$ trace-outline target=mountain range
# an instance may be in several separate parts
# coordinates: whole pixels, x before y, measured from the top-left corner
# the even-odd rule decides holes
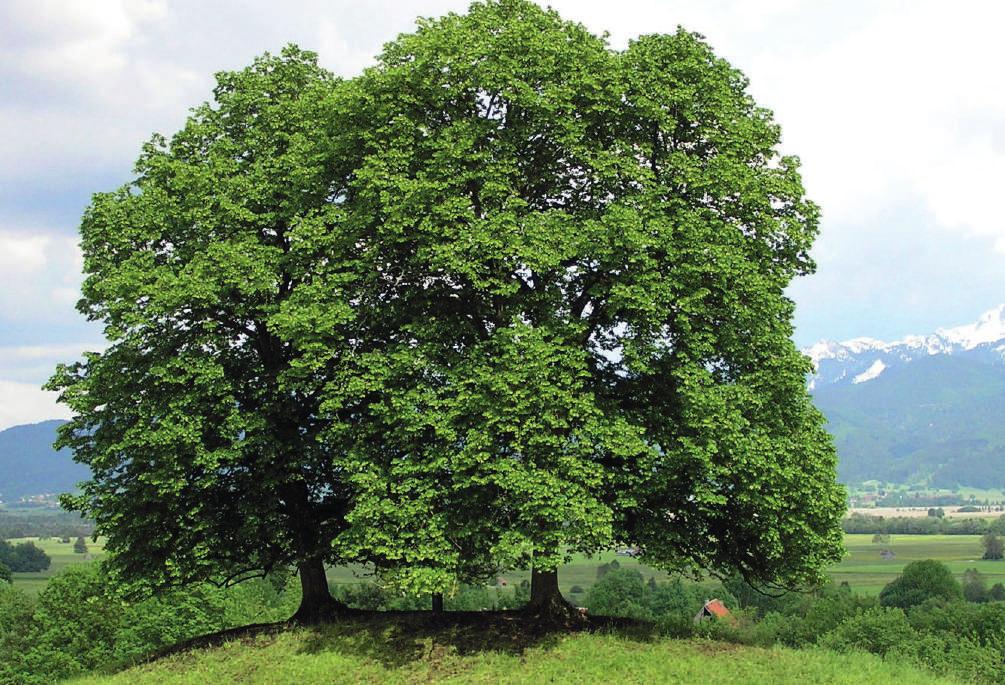
[[[89,468],[73,462],[69,450],[54,450],[52,446],[56,438],[56,428],[65,421],[59,420],[48,420],[40,423],[16,426],[0,431],[0,502],[7,506],[16,505],[23,498],[46,494],[52,495],[73,490],[77,482],[84,480],[89,476]]]
[[[925,483],[937,487],[1005,487],[1005,304],[984,313],[975,324],[938,330],[930,335],[912,335],[891,343],[864,337],[842,342],[822,341],[804,350],[814,363],[815,371],[808,382],[816,404],[828,419],[828,429],[834,435],[840,460],[838,477],[846,483],[873,479],[901,483]]]
[[[874,479],[888,482],[925,484],[935,487],[969,486],[983,488],[1005,488],[1005,304],[984,313],[975,323],[887,342],[870,338],[858,338],[842,342],[822,341],[803,350],[814,362],[815,372],[807,381],[815,403],[826,416],[839,453],[839,479],[849,484]],[[0,502],[11,505],[28,496],[69,491],[89,474],[87,468],[73,462],[68,452],[51,449],[60,420],[53,420],[0,430]]]

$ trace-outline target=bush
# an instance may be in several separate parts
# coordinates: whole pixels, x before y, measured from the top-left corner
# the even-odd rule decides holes
[[[907,565],[899,577],[884,587],[879,596],[881,606],[907,608],[921,604],[930,598],[940,598],[948,600],[960,599],[963,595],[960,586],[947,566],[935,560],[914,561]]]
[[[226,627],[223,591],[204,585],[171,591],[144,600],[125,609],[113,638],[113,650],[114,660],[120,663],[134,662],[152,652],[197,636],[217,632]]]
[[[819,643],[823,647],[840,651],[864,650],[882,656],[895,649],[909,649],[917,634],[908,621],[904,611],[899,608],[885,608],[875,607],[866,610],[846,620],[834,629],[820,638]]]
[[[583,594],[585,591],[582,587],[578,585],[575,585],[570,588],[570,594]]]
[[[9,567],[0,561],[0,583],[7,582],[5,583],[12,584],[12,573]]]
[[[801,602],[790,607],[785,617],[785,622],[778,626],[776,633],[778,641],[785,645],[797,648],[806,646],[816,643],[820,637],[833,630],[850,618],[876,606],[876,599],[853,594],[848,590],[829,589],[820,596],[805,597]]]
[[[996,583],[989,589],[988,596],[988,601],[1005,601],[1005,586],[1001,583]]]
[[[621,616],[645,620],[653,619],[649,603],[648,590],[640,572],[633,569],[609,569],[589,591],[586,601],[591,613],[600,615]]]
[[[919,636],[910,644],[899,647],[890,653],[890,657],[900,660],[914,663],[938,674],[964,679],[968,682],[1003,683],[1001,667],[1001,654],[994,648],[981,645],[967,636],[925,634]]]

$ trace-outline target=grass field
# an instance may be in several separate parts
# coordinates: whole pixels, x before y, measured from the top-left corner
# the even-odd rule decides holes
[[[908,562],[923,559],[935,559],[946,563],[959,578],[967,568],[976,568],[987,577],[989,586],[996,582],[1005,582],[1005,561],[983,561],[980,536],[958,535],[892,535],[889,543],[877,544],[871,542],[872,534],[845,535],[846,558],[829,570],[835,582],[847,581],[855,592],[872,595],[876,594],[899,574]],[[643,566],[635,559],[610,552],[589,558],[578,554],[559,574],[561,590],[574,602],[584,599],[586,594],[575,594],[570,591],[575,585],[587,591],[596,581],[598,566],[616,559],[622,567],[638,568],[647,580],[651,575],[661,582],[668,579],[667,573]],[[14,574],[15,585],[33,593],[43,586],[51,576],[67,565],[91,560],[72,552],[72,544],[60,543],[57,539],[41,540],[29,537],[52,557],[52,566],[47,572]],[[329,570],[329,579],[334,584],[367,582],[371,578],[364,567],[337,567]],[[514,571],[501,574],[507,585],[514,586],[522,580],[529,580],[529,572]],[[97,543],[88,542],[89,558],[96,559],[103,555],[101,540]],[[880,557],[880,550],[890,550],[897,556],[888,562]]]
[[[50,556],[52,563],[47,571],[35,573],[17,573],[13,574],[14,585],[34,594],[47,583],[49,578],[58,573],[68,565],[88,562],[102,557],[104,553],[102,539],[96,543],[87,538],[88,554],[84,555],[74,553],[73,548],[74,538],[68,543],[63,543],[57,538],[52,538],[41,540],[37,538],[28,538],[12,539],[8,542],[15,543],[29,541],[33,542]]]
[[[756,684],[801,685],[808,683],[861,685],[865,683],[932,684],[953,682],[868,654],[843,655],[817,650],[764,649],[704,640],[677,640],[613,633],[558,635],[530,638],[518,631],[486,633],[483,627],[453,628],[406,624],[398,617],[370,618],[342,622],[316,630],[302,629],[230,641],[223,646],[180,653],[109,676],[91,676],[71,681],[76,685],[127,685],[134,683],[181,685],[243,683],[276,685],[287,683],[302,685],[338,683],[474,683],[495,684],[580,683],[664,683],[714,685]]]

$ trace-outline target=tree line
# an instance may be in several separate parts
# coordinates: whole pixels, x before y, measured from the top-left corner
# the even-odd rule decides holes
[[[1000,516],[994,520],[976,517],[961,517],[957,518],[932,516],[922,517],[888,517],[854,513],[842,521],[841,525],[844,532],[852,534],[934,534],[957,535],[982,535],[989,532],[999,535],[1005,535],[1005,516]]]

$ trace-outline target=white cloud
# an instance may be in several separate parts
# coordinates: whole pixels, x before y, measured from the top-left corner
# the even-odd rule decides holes
[[[50,236],[41,235],[17,234],[0,231],[0,271],[6,274],[19,276],[31,273],[45,267],[52,239]]]
[[[824,207],[823,237],[816,252],[821,269],[808,304],[818,307],[848,285],[877,283],[889,270],[890,244],[903,238],[924,245],[946,245],[947,237],[959,240],[958,259],[984,263],[986,255],[964,250],[1005,250],[1005,220],[997,207],[1000,179],[1005,178],[1005,88],[1000,87],[1005,45],[998,34],[1005,23],[1005,3],[989,0],[938,1],[676,0],[550,0],[562,16],[583,22],[594,32],[608,31],[616,48],[641,33],[673,32],[678,24],[706,35],[714,49],[748,74],[757,102],[773,109],[783,130],[785,151],[801,155],[808,193]],[[124,180],[143,140],[155,131],[170,133],[180,126],[189,108],[210,97],[214,71],[244,67],[256,55],[291,41],[319,52],[322,64],[345,77],[358,73],[399,32],[412,30],[414,18],[465,10],[468,0],[303,0],[282,5],[259,0],[239,4],[156,0],[9,0],[0,3],[0,78],[5,92],[0,101],[0,184],[18,182],[36,200],[0,199],[18,207],[0,207],[0,216],[25,216],[46,231],[0,232],[0,316],[40,322],[45,310],[76,318],[70,307],[79,281],[50,218],[37,218],[49,203],[48,188],[69,178],[80,186],[65,212],[77,212],[90,191],[105,190]],[[888,294],[889,302],[879,302],[873,289],[866,296],[889,316],[933,316],[926,303],[941,295],[920,281],[910,296]],[[905,207],[910,207],[914,226],[888,229]],[[987,265],[956,286],[968,292],[986,287],[975,280]],[[945,322],[917,319],[908,328],[926,330]],[[973,302],[957,315],[968,316]]]
[[[79,296],[79,286],[82,280],[80,250],[76,239],[50,231],[12,231],[0,229],[0,271],[3,275],[3,286],[0,290],[0,319],[18,321],[24,324],[35,321],[54,321],[80,317],[72,308]]]
[[[73,414],[64,406],[57,403],[57,393],[43,391],[36,384],[0,380],[0,430],[16,425],[37,422],[57,418],[70,418]]]

